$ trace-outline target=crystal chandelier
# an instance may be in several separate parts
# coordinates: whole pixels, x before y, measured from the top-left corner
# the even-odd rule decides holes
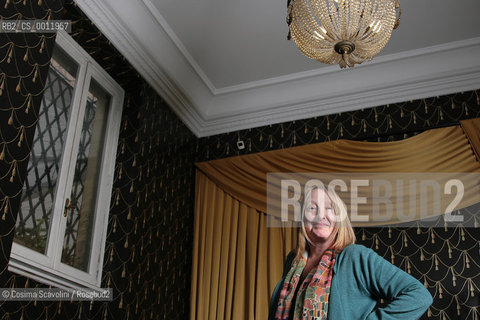
[[[288,8],[287,23],[289,27],[288,39],[292,38],[302,53],[306,56],[324,63],[331,64],[338,63],[341,68],[350,67],[371,59],[379,53],[389,41],[392,31],[398,27],[400,20],[401,12],[398,0],[288,0]]]

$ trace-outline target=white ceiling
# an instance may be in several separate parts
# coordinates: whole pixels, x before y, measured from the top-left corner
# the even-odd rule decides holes
[[[292,41],[285,40],[289,29],[285,22],[286,0],[77,0],[78,5],[168,103],[198,137],[252,127],[430,96],[480,88],[480,0],[400,0],[402,15],[400,27],[392,33],[391,39],[381,54],[370,62],[343,71],[337,66],[324,65],[303,56]]]
[[[289,29],[285,21],[287,0],[149,0],[163,17],[201,69],[217,89],[324,67],[322,64],[303,56],[292,41],[285,40]],[[387,54],[421,48],[480,36],[480,0],[402,0],[401,4],[402,12],[401,27],[393,32],[390,42],[381,54]]]

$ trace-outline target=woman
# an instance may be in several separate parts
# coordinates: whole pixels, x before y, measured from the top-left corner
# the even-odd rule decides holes
[[[270,303],[269,320],[288,319],[298,320],[303,319],[359,320],[368,319],[403,319],[410,320],[419,318],[433,301],[431,295],[419,281],[382,258],[372,250],[360,245],[355,245],[355,236],[347,214],[346,206],[333,190],[316,187],[306,194],[302,214],[302,231],[299,235],[299,243],[297,249],[291,252],[287,258],[282,279],[275,289]],[[379,299],[388,301],[386,307],[374,309]]]

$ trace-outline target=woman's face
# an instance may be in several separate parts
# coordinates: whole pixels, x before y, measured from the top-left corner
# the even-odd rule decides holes
[[[305,230],[306,230],[308,236],[313,243],[323,242],[327,240],[333,231],[335,226],[335,213],[330,199],[323,189],[314,189],[311,193],[311,202],[306,204],[304,219]]]

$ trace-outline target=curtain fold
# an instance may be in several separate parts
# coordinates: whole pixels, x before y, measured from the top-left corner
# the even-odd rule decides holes
[[[476,119],[465,120],[461,121],[461,126],[470,143],[471,147],[475,154],[477,158],[477,161],[480,161],[480,118],[474,118]]]
[[[284,260],[289,251],[296,246],[297,228],[267,228],[267,216],[233,198],[197,169],[196,180],[195,218],[191,297],[190,306],[190,319],[267,319],[269,299],[277,282],[281,278]]]
[[[474,121],[464,121],[462,125],[430,130],[408,139],[392,142],[365,142],[340,140],[291,148],[198,163],[197,167],[227,193],[251,207],[274,216],[280,217],[280,210],[267,208],[267,174],[278,172],[309,173],[364,173],[367,179],[370,173],[404,173],[428,173],[480,173],[480,165],[472,150],[478,150],[480,121]],[[478,202],[478,182],[468,177],[465,186],[465,194],[456,210]],[[442,209],[453,200],[453,193],[450,198],[442,197]],[[367,205],[358,210],[366,214],[371,211],[372,207]],[[450,177],[440,178],[441,185]],[[390,223],[395,223],[401,220],[394,217]],[[344,198],[348,206],[350,199]],[[409,195],[405,194],[405,199],[409,199]],[[406,203],[403,208],[409,208]],[[276,185],[277,191],[281,187]],[[445,211],[438,211],[437,215]]]

